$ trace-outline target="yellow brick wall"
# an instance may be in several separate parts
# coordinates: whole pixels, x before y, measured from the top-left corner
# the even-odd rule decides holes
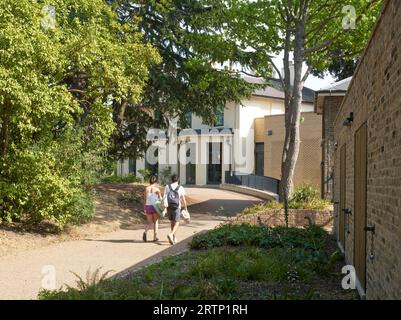
[[[305,118],[300,127],[301,142],[299,155],[295,171],[294,180],[294,185],[299,185],[303,183],[312,183],[320,188],[321,180],[321,154],[322,116],[311,112],[301,114]],[[264,159],[264,175],[280,179],[281,175],[281,159],[285,134],[284,115],[275,115],[264,117],[263,135],[264,149],[265,154]],[[259,129],[255,131],[255,141],[260,138],[261,126],[259,121],[255,127]],[[268,135],[268,130],[272,130],[272,136]]]
[[[264,119],[263,117],[261,118],[256,118],[254,121],[254,139],[255,143],[260,143],[264,142],[264,133],[265,135],[264,128]]]
[[[354,181],[355,177],[354,166],[355,133],[366,121],[367,127],[367,200],[366,207],[367,225],[376,227],[372,245],[372,233],[367,233],[366,280],[366,299],[401,299],[401,40],[401,0],[389,0],[386,5],[368,46],[364,53],[335,121],[334,132],[337,143],[335,162],[335,176],[334,195],[336,200],[340,200],[339,161],[340,148],[345,144],[346,150],[346,190],[345,195],[346,207],[355,213],[354,198]],[[346,233],[345,244],[347,262],[354,264],[354,219],[352,214],[348,227],[350,234]],[[343,122],[349,115],[352,111],[354,115],[354,120],[351,126],[344,126]],[[368,256],[373,250],[373,260]]]

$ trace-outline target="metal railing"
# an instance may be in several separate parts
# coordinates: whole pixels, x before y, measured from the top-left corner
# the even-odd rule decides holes
[[[255,175],[251,174],[246,174],[236,173],[228,171],[225,171],[225,183],[244,186],[265,191],[273,192],[274,193],[279,194],[279,186],[280,180],[271,177]]]

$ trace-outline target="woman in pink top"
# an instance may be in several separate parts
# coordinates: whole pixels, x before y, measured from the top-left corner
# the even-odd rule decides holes
[[[150,185],[144,189],[144,212],[146,216],[147,220],[145,227],[145,231],[143,234],[143,241],[146,242],[147,240],[147,232],[153,223],[154,229],[154,241],[158,241],[157,235],[158,229],[158,220],[159,216],[154,206],[157,201],[162,199],[162,196],[157,184],[157,178],[154,174],[150,178]]]

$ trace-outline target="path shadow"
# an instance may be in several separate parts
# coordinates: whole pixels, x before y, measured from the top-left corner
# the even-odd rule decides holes
[[[162,240],[156,241],[150,241],[144,242],[143,240],[125,239],[109,239],[111,240],[105,239],[85,239],[85,241],[100,242],[119,243],[140,243],[152,245],[159,245],[168,244],[170,243],[166,240],[167,241]]]
[[[190,213],[201,214],[209,214],[213,216],[226,216],[231,217],[236,215],[242,212],[246,208],[253,205],[264,201],[262,200],[248,200],[226,199],[210,199],[205,201],[194,204],[191,206],[189,208]]]
[[[185,238],[176,244],[172,246],[168,244],[167,248],[129,267],[124,270],[117,273],[110,277],[115,279],[128,278],[144,267],[156,263],[160,262],[164,257],[173,256],[179,255],[184,253],[189,250],[189,244],[194,235],[192,235],[186,238]],[[200,234],[206,232],[206,229],[197,233]]]
[[[10,223],[0,223],[0,230],[9,231],[22,235],[29,233],[30,234],[34,234],[42,236],[53,235],[58,235],[63,232],[54,224],[49,221],[42,221],[37,223],[33,223],[29,221],[22,220]]]

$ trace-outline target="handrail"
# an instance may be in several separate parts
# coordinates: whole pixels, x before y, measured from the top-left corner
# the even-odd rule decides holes
[[[279,194],[279,188],[280,180],[270,177],[251,174],[236,173],[228,171],[225,171],[225,183],[244,186],[252,188],[271,192]]]

